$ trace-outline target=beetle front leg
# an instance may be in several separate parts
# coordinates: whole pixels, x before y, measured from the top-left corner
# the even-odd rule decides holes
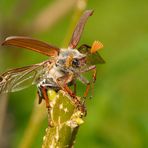
[[[58,83],[59,87],[63,88],[61,89],[68,93],[71,97],[72,98],[72,102],[75,104],[79,111],[80,110],[85,116],[86,114],[86,110],[84,104],[79,100],[75,94],[69,87],[67,84],[70,78],[72,78],[72,76],[71,75],[67,75],[63,77],[62,77],[57,80],[57,85]]]
[[[86,109],[84,103],[79,100],[75,94],[75,93],[72,92],[70,88],[69,88],[67,84],[65,84],[64,87],[66,91],[67,93],[68,91],[68,93],[72,98],[73,103],[75,104],[79,111],[80,110],[85,116],[87,112],[86,113]]]
[[[66,75],[65,75],[61,77],[56,80],[58,85],[59,85],[60,88],[62,88],[62,90],[66,91],[71,97],[75,97],[75,93],[69,88],[67,84],[68,82],[72,81],[73,78],[73,74],[68,74]]]
[[[93,83],[91,83],[83,77],[79,75],[79,77],[80,81],[86,85],[86,87],[87,85],[86,90],[84,94],[84,96],[85,98],[88,94],[88,92],[90,88],[90,84],[93,84],[91,85],[92,89],[91,87],[92,94],[93,96],[93,90],[94,84],[96,80],[97,72],[96,67],[97,66],[94,65],[90,66],[82,70],[81,69],[81,73],[84,73],[89,71],[93,71],[93,77],[92,75],[93,81]]]

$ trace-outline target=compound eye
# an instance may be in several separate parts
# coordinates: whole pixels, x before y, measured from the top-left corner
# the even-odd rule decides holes
[[[73,67],[79,67],[79,60],[77,59],[73,59],[72,63]]]

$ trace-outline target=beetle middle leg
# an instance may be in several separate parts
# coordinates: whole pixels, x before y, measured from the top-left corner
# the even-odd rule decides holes
[[[46,103],[46,107],[49,108],[50,108],[49,101],[49,99],[47,93],[48,88],[46,86],[42,85],[41,85],[39,86],[38,87],[38,93],[37,91],[39,98],[39,105],[41,103],[43,99],[44,99]]]
[[[48,126],[51,126],[51,118],[50,111],[51,107],[49,103],[49,99],[47,94],[48,88],[46,86],[42,85],[38,86],[38,91],[39,101],[39,105],[42,101],[42,99],[44,99],[46,103],[47,113],[48,111]]]
[[[59,88],[53,85],[46,84],[42,84],[38,86],[38,93],[37,91],[39,99],[39,105],[41,103],[44,98],[45,101],[48,114],[48,126],[52,126],[51,120],[51,116],[50,112],[51,108],[49,101],[50,97],[49,99],[47,92],[49,88],[51,88],[55,90],[55,91],[59,90]]]

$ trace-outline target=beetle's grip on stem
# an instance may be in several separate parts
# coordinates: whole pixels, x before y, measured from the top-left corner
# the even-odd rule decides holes
[[[50,123],[52,123],[46,130],[46,131],[45,135],[43,139],[43,148],[50,147],[72,147],[73,143],[74,143],[75,137],[79,127],[79,125],[83,123],[82,117],[84,116],[83,112],[80,111],[75,105],[72,100],[72,98],[63,91],[60,91],[56,93],[54,90],[49,90],[48,92],[48,96],[50,99],[50,105],[51,107],[49,112],[50,114],[51,120],[50,118]]]

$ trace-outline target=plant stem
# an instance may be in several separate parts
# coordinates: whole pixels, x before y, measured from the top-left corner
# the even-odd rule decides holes
[[[75,105],[72,101],[70,97],[65,94],[65,92],[61,91],[59,91],[54,99],[50,100],[51,109],[50,110],[50,117],[51,117],[50,121],[50,125],[46,130],[46,134],[43,139],[43,143],[42,148],[54,148],[58,147],[61,148],[65,148],[63,147],[69,148],[73,146],[75,139],[79,126],[79,125],[83,123],[82,117],[84,116],[82,112],[77,109]],[[50,90],[50,94],[49,92],[50,97],[48,98],[53,98],[51,95],[51,91],[53,94],[53,90]]]
[[[75,138],[79,128],[79,125],[83,123],[82,117],[84,116],[82,112],[78,110],[76,106],[73,104],[72,103],[72,98],[71,98],[64,93],[61,93],[61,90],[56,96],[54,100],[50,103],[53,104],[50,111],[51,122],[51,126],[50,126],[46,129],[46,133],[44,137],[43,138],[43,143],[42,148],[72,148],[75,142]],[[69,42],[72,35],[72,33],[76,25],[76,24],[80,17],[86,6],[87,0],[78,0],[77,3],[76,8],[73,15],[71,22],[64,40],[62,45],[65,47],[67,47],[68,43]],[[48,98],[52,98],[51,96]]]

